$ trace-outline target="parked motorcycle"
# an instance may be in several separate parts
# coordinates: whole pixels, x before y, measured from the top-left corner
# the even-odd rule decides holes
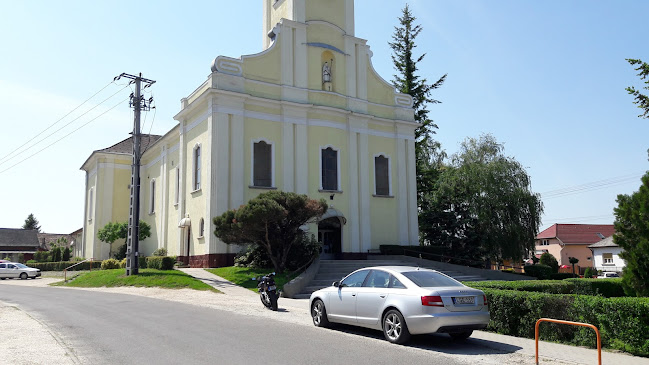
[[[268,308],[274,311],[278,310],[278,293],[276,285],[274,280],[275,272],[266,275],[260,278],[258,285],[258,290],[260,294],[260,298],[262,303]]]

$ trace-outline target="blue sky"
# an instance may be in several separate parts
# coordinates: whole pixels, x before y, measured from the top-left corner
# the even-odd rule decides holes
[[[452,1],[410,0],[411,9],[424,29],[419,38],[417,51],[428,54],[420,65],[420,75],[432,82],[447,72],[447,83],[432,96],[443,103],[430,106],[430,115],[439,126],[436,137],[449,154],[455,152],[464,138],[491,132],[505,147],[505,153],[523,163],[532,179],[532,190],[544,195],[543,228],[555,223],[612,223],[616,195],[638,190],[641,175],[648,170],[649,121],[638,118],[639,111],[623,88],[642,85],[625,58],[649,59],[648,23],[649,1]],[[20,227],[29,213],[34,213],[46,232],[69,233],[83,226],[84,173],[78,169],[93,150],[105,148],[128,137],[132,127],[132,114],[126,101],[131,89],[110,82],[121,73],[139,73],[158,82],[150,89],[157,109],[145,116],[143,131],[162,135],[175,125],[173,117],[180,109],[180,99],[193,91],[209,75],[211,61],[218,55],[237,57],[262,51],[262,1],[256,0],[239,1],[134,2],[42,1],[2,1],[0,28],[0,106],[3,130],[0,140],[0,227]],[[388,81],[394,73],[388,45],[405,1],[356,0],[356,36],[369,40],[374,68]],[[15,153],[16,149],[107,85],[101,93]],[[85,115],[81,114],[117,92],[115,96]],[[25,149],[50,134],[54,134],[30,149]]]

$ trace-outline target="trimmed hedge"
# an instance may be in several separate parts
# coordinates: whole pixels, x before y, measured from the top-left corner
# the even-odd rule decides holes
[[[175,257],[167,256],[154,256],[146,258],[147,266],[148,268],[162,270],[172,270],[176,261]]]
[[[574,294],[600,296],[607,297],[625,297],[621,279],[579,279],[572,278],[558,281],[554,280],[514,281],[493,281],[471,282],[465,282],[466,285],[480,289],[493,289],[537,292],[551,294]]]
[[[28,264],[28,266],[39,269],[42,271],[62,271],[67,268],[77,263],[77,262],[62,261],[58,262],[33,262]],[[76,266],[70,269],[70,271],[89,270],[91,269],[91,262],[87,261]],[[100,269],[103,261],[92,261],[92,269]]]
[[[639,356],[649,356],[649,298],[610,298],[582,295],[556,295],[543,293],[489,289],[483,289],[488,298],[491,320],[487,329],[503,334],[521,337],[534,338],[535,322],[542,317],[588,323],[597,327],[600,331],[603,347],[621,350]],[[540,327],[540,338],[545,341],[558,341],[581,346],[596,347],[596,333],[589,328],[549,323],[542,323]]]
[[[538,278],[539,279],[550,279],[550,277],[553,273],[553,269],[549,266],[541,264],[537,264],[535,265],[528,265],[524,266],[524,270],[526,275]]]

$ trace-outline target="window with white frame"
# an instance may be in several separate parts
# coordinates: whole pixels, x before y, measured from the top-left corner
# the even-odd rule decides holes
[[[175,204],[177,204],[179,203],[180,185],[180,168],[178,167],[176,167],[176,175],[175,194]]]
[[[150,183],[149,202],[149,214],[153,214],[155,211],[155,190],[156,184],[155,179],[151,179]]]
[[[203,218],[201,218],[199,222],[199,237],[203,237],[204,235],[205,227],[205,223]]]
[[[611,253],[603,253],[603,264],[607,265],[611,265],[614,263],[613,260],[613,254]]]
[[[198,143],[193,150],[193,190],[196,191],[201,188],[201,147]]]
[[[541,245],[543,246],[547,246],[549,245],[549,241],[548,239],[544,239],[543,241],[542,239]]]
[[[92,220],[93,212],[93,207],[94,193],[94,189],[92,188],[90,188],[88,195],[88,214],[87,218],[90,222]]]
[[[253,142],[252,154],[253,161],[252,182],[252,186],[259,187],[273,187],[273,161],[272,157],[273,155],[272,151],[273,147],[271,143],[262,140],[257,142]]]
[[[339,175],[338,167],[339,167],[338,161],[339,155],[337,150],[335,150],[331,147],[321,149],[321,189],[328,191],[338,191],[339,189],[338,181]]]
[[[375,195],[380,196],[391,196],[390,173],[389,158],[383,155],[379,155],[374,157],[375,177]]]

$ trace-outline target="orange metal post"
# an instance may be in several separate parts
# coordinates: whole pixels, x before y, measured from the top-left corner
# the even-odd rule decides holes
[[[539,326],[541,322],[547,322],[587,327],[594,329],[596,333],[597,339],[598,360],[598,364],[600,365],[602,364],[601,355],[601,338],[600,333],[597,327],[591,324],[561,320],[552,319],[548,318],[541,318],[536,322],[535,329],[535,348],[536,352],[535,356],[536,364],[539,365],[539,353],[538,349],[539,337]]]

